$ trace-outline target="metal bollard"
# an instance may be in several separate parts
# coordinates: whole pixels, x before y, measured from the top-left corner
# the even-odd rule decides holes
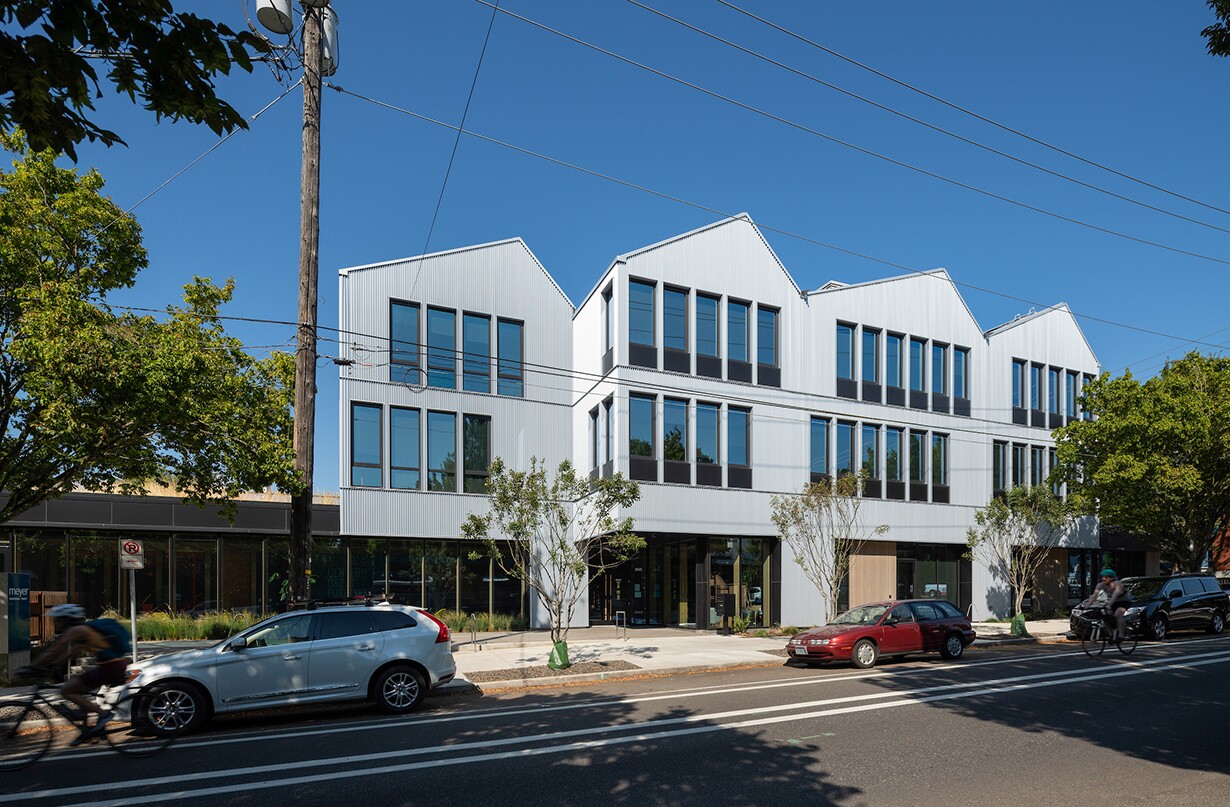
[[[621,624],[621,616],[622,620],[623,639],[626,641],[628,637],[628,625],[626,611],[620,610],[614,612],[614,625],[616,632],[616,636],[618,637]]]

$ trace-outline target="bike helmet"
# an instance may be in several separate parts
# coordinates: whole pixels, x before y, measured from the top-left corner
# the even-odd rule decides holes
[[[86,616],[85,611],[80,605],[74,604],[62,604],[51,607],[47,612],[47,616],[56,619],[65,619],[84,620]]]
[[[1105,577],[1116,578],[1117,576],[1114,570],[1109,568],[1104,568],[1100,573],[1100,577]]]

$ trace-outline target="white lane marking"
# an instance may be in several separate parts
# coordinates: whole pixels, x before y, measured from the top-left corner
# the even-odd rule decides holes
[[[1085,672],[1059,671],[963,684],[952,684],[895,692],[875,693],[799,703],[578,729],[568,731],[447,745],[300,761],[302,765],[332,766],[374,762],[392,758],[459,752],[633,730],[651,729],[776,712],[855,703],[893,698],[888,702],[843,706],[810,713],[796,714],[718,725],[719,728],[734,728],[783,722],[911,704],[1069,683],[1080,683],[1111,677],[1230,662],[1230,650],[1188,657],[1202,661],[1171,663],[1166,659],[1126,663],[1115,666],[1128,668],[1107,672]],[[242,777],[284,772],[285,763],[244,768],[180,774],[137,780],[120,781],[0,796],[0,802],[5,802],[121,789],[174,784],[225,777]],[[288,778],[273,781],[296,783],[348,777],[352,772],[341,771],[318,779]],[[357,771],[388,772],[413,769],[396,766],[392,768],[364,768]],[[603,744],[606,740],[591,740],[571,745],[586,747]],[[642,737],[674,736],[674,731],[636,735]],[[954,689],[970,690],[939,695],[925,694]],[[462,760],[486,759],[489,755],[470,755]],[[158,801],[164,799],[141,797],[140,801]],[[432,763],[422,762],[411,765],[430,767]],[[515,756],[526,752],[506,752],[505,756]],[[210,790],[199,793],[231,792]],[[460,764],[459,760],[445,764]]]

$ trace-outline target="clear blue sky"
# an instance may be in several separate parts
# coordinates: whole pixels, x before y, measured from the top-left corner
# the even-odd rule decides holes
[[[1187,339],[1230,341],[1226,310],[1229,265],[1147,246],[1043,215],[884,162],[697,92],[499,13],[484,59],[466,128],[726,213],[746,212],[763,225],[917,269],[945,267],[956,281],[1046,305],[1066,301],[1075,312]],[[1208,56],[1200,31],[1213,17],[1201,0],[1013,4],[980,2],[735,2],[860,62],[1059,147],[1202,202],[1229,210],[1226,145],[1230,122],[1230,60]],[[320,324],[337,325],[337,269],[515,236],[523,238],[576,304],[615,255],[710,222],[720,216],[463,136],[430,244],[426,238],[454,138],[453,132],[355,98],[325,90],[322,164]],[[618,0],[503,0],[501,7],[825,134],[1032,206],[1190,252],[1230,262],[1230,235],[1127,203],[1003,159],[837,93]],[[237,279],[238,291],[228,315],[292,322],[296,318],[301,91],[297,90],[136,209],[152,261],[133,289],[114,296],[118,304],[165,308],[194,274]],[[333,0],[340,19],[341,67],[332,81],[350,91],[456,125],[460,120],[493,10],[472,0]],[[711,0],[645,0],[697,26],[870,99],[1083,181],[1230,231],[1230,216],[1132,183],[996,129],[761,25]],[[82,146],[78,165],[99,167],[117,204],[130,207],[218,141],[208,128],[162,122],[118,97],[99,100],[99,119],[127,139],[129,147]],[[899,270],[766,229],[765,235],[802,288],[816,288],[831,279],[857,282],[898,274]],[[1081,325],[1105,369],[1151,375],[1165,356],[1185,353],[1184,342],[1082,319]],[[321,366],[317,422],[316,489],[338,490],[337,368]],[[220,92],[245,116],[256,112],[284,91],[266,66],[219,81]],[[984,330],[1029,310],[1030,304],[966,287],[961,290]],[[293,326],[233,323],[232,330],[257,352],[293,340]],[[243,28],[243,0],[179,1],[175,5]],[[336,353],[336,342],[322,341],[321,353]]]

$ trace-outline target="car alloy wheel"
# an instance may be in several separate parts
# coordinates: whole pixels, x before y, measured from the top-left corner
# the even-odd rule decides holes
[[[954,633],[950,633],[946,638],[941,649],[941,656],[946,659],[954,660],[960,658],[963,653],[964,645],[962,638],[959,634]]]
[[[1219,634],[1225,629],[1225,619],[1221,612],[1214,612],[1208,628],[1208,632],[1214,634]]]
[[[854,666],[860,668],[868,668],[873,667],[878,659],[878,649],[873,641],[869,639],[862,639],[857,642],[854,647],[852,652],[851,659]]]
[[[421,702],[426,693],[426,685],[421,674],[411,667],[393,667],[381,674],[375,685],[375,697],[377,704],[381,710],[391,714],[403,714],[413,711]]]
[[[154,685],[146,696],[139,699],[142,713],[139,717],[148,721],[152,728],[158,731],[173,732],[186,732],[195,730],[204,722],[206,709],[205,697],[199,688],[191,684],[179,682],[168,682]]]
[[[1165,617],[1159,615],[1154,617],[1150,622],[1150,629],[1155,639],[1160,641],[1165,639],[1168,634],[1168,623]]]

